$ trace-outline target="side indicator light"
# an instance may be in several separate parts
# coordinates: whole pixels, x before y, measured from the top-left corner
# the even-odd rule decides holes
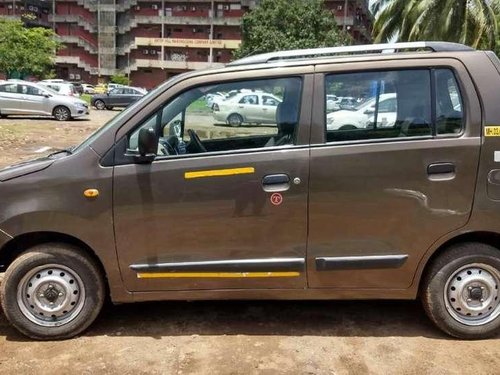
[[[95,198],[99,196],[99,191],[96,189],[86,189],[84,192],[84,196],[88,198]]]

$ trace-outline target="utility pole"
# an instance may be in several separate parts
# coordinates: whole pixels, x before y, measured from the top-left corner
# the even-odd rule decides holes
[[[343,27],[343,31],[346,31],[347,25],[346,26],[347,21],[348,5],[348,0],[345,0],[344,7],[344,18]]]
[[[55,19],[56,11],[56,0],[53,0],[52,3],[52,16],[53,24],[53,28],[54,34],[56,31],[56,23]]]
[[[162,0],[161,5],[161,69],[163,70],[165,67],[165,39],[164,41],[165,35],[164,31],[165,27],[165,0]]]
[[[100,8],[101,10],[100,4],[100,0],[97,0],[97,25],[98,53],[98,81],[100,84],[101,72],[101,39],[100,41],[101,35],[101,25],[100,21],[101,17],[101,13]]]
[[[209,64],[213,63],[213,47],[212,43],[214,30],[214,25],[215,9],[214,0],[211,0],[210,29],[209,39],[210,43],[209,54]]]
[[[12,1],[13,13],[11,14],[15,15],[16,13],[15,9],[16,7],[16,0],[14,0]]]

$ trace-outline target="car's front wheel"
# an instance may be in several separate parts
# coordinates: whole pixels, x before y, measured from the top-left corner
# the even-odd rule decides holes
[[[95,108],[99,110],[104,110],[106,107],[106,103],[105,105],[104,101],[100,100],[96,100],[94,103]]]
[[[471,242],[454,245],[437,257],[431,265],[423,281],[421,297],[425,309],[428,315],[437,326],[447,333],[455,337],[465,339],[478,339],[490,337],[500,330],[500,250],[489,245]]]
[[[71,113],[69,109],[67,107],[63,106],[58,106],[54,108],[53,113],[54,118],[59,121],[67,121],[71,119]]]
[[[20,256],[8,267],[0,290],[2,307],[7,318],[20,332],[32,338],[42,340],[70,338],[83,331],[95,320],[101,309],[104,299],[104,284],[102,275],[96,263],[77,248],[65,244],[51,243],[34,247]]]

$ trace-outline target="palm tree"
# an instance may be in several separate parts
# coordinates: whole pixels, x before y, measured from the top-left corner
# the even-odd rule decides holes
[[[456,42],[466,44],[476,48],[482,48],[495,49],[498,32],[495,17],[495,10],[499,5],[500,0],[386,0],[387,4],[379,13],[374,25],[374,36],[375,42],[387,41],[396,38],[400,41],[437,40]],[[385,2],[380,0],[375,4]]]

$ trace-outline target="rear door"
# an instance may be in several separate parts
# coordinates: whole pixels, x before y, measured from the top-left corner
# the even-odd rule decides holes
[[[481,108],[473,85],[463,65],[454,60],[436,59],[430,64],[423,60],[392,62],[385,62],[382,70],[379,63],[352,63],[348,65],[322,66],[317,69],[311,153],[308,257],[308,285],[313,288],[404,289],[411,285],[418,263],[428,248],[442,236],[465,225],[471,212],[480,147]],[[366,100],[375,99],[379,104],[381,96],[396,97],[397,105],[381,110],[377,104],[371,118],[362,129],[326,130],[326,107],[327,95],[348,96]],[[391,120],[386,110],[397,110]],[[335,124],[335,111],[328,119]]]

